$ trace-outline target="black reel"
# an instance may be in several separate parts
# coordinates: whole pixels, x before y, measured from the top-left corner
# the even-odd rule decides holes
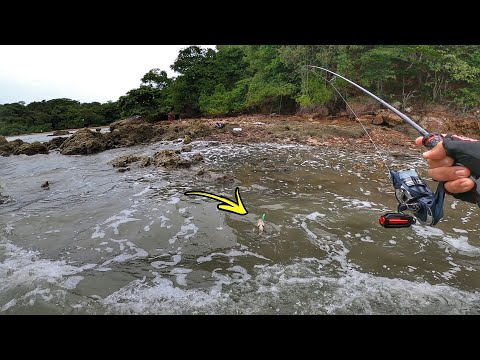
[[[414,217],[424,224],[429,225],[436,225],[443,216],[443,208],[445,193],[444,185],[440,182],[435,193],[428,186],[420,177],[414,169],[398,171],[390,171],[390,175],[395,189],[395,194],[399,204],[398,206],[397,213],[390,212],[380,217],[379,222],[384,228],[409,227],[416,222]],[[404,210],[410,212],[413,216],[404,214]]]

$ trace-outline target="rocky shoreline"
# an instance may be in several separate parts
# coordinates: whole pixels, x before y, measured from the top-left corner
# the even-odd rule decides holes
[[[68,138],[56,137],[47,142],[26,143],[19,139],[9,141],[0,136],[0,156],[47,154],[51,151],[58,151],[64,155],[88,155],[114,148],[181,139],[185,145],[194,140],[217,141],[223,143],[255,143],[264,142],[288,144],[300,144],[331,147],[355,151],[366,152],[374,150],[370,137],[377,146],[386,147],[391,151],[411,153],[423,151],[413,144],[418,133],[389,110],[381,110],[371,111],[367,110],[360,113],[358,122],[347,113],[335,116],[295,115],[288,116],[278,115],[257,115],[210,119],[206,118],[169,121],[150,123],[138,116],[117,121],[110,125],[109,132],[103,133],[86,129],[80,129]],[[443,113],[431,113],[427,115],[412,115],[412,119],[430,131],[453,132],[480,139],[480,121],[474,118],[467,119],[448,116]],[[368,131],[369,137],[365,132],[364,127]]]

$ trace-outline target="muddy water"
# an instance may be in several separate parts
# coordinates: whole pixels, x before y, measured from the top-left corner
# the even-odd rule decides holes
[[[378,223],[378,217],[385,211],[395,209],[396,201],[385,171],[374,155],[356,154],[324,148],[271,145],[212,145],[205,142],[193,142],[193,153],[204,154],[206,175],[197,175],[198,170],[167,171],[157,168],[132,168],[130,172],[119,173],[108,162],[124,154],[151,155],[160,149],[181,147],[180,143],[166,143],[107,151],[93,156],[64,156],[57,154],[0,158],[1,192],[14,200],[0,206],[0,313],[11,314],[361,314],[480,314],[480,210],[450,198],[446,199],[445,219],[436,227],[416,225],[408,229],[383,229]],[[188,190],[201,190],[232,198],[237,185],[249,214],[244,216],[218,211],[214,200],[183,195]],[[421,159],[392,160],[393,165],[425,166]],[[265,232],[257,233],[255,223],[265,213]],[[48,179],[51,189],[45,190],[39,186]],[[214,180],[221,174],[230,175],[223,182]]]

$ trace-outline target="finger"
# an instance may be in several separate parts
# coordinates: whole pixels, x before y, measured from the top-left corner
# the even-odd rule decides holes
[[[419,137],[415,140],[415,144],[418,145],[422,145],[423,137]]]
[[[443,146],[443,141],[439,143],[432,149],[423,153],[423,157],[427,159],[433,159],[437,160],[442,159],[446,157],[446,152]]]
[[[434,180],[439,181],[451,181],[464,178],[468,178],[470,176],[470,172],[468,168],[463,167],[459,166],[450,166],[448,167],[440,167],[432,169],[429,169],[428,173]]]
[[[459,180],[452,181],[445,183],[445,189],[449,192],[453,194],[461,193],[466,192],[470,190],[475,186],[475,182],[471,179],[469,178],[465,178],[463,179],[457,179]]]
[[[448,167],[453,165],[455,161],[454,159],[448,156],[440,160],[427,160],[428,164],[430,169],[441,167]]]

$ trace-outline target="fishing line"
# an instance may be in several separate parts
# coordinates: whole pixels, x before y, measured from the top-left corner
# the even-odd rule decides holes
[[[331,80],[327,80],[327,79],[317,74],[315,70],[313,70],[316,75],[322,78],[332,86],[345,103],[353,114],[355,118],[360,124],[364,131],[375,148],[377,154],[380,158],[388,171],[389,176],[390,174],[390,169],[388,165],[387,166],[386,158],[381,155],[382,153],[368,132],[365,127],[359,119],[356,113],[350,105],[345,98],[340,92],[334,85],[332,82],[333,81],[338,77],[334,76]]]

